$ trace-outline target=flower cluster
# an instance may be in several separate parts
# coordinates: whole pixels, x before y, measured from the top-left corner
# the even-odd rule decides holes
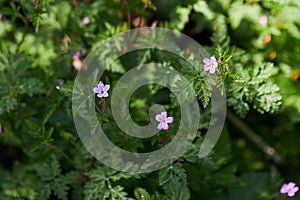
[[[80,51],[78,51],[74,52],[73,56],[80,58],[83,56],[85,56],[87,52],[86,48],[85,48]]]

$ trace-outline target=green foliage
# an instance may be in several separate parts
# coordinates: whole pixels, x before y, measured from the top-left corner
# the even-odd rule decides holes
[[[182,164],[178,163],[176,163],[159,171],[159,185],[161,185],[165,191],[166,194],[171,196],[174,195],[178,195],[175,193],[179,192],[179,194],[181,193],[181,189],[183,189],[186,185],[186,176],[185,171],[182,167]]]
[[[150,195],[145,189],[141,188],[136,188],[138,189],[135,189],[134,193],[137,200],[167,200],[167,197],[159,194],[157,193],[153,194],[155,195]]]
[[[228,100],[229,105],[232,106],[241,117],[245,117],[246,114],[249,109],[249,104],[252,104],[257,111],[261,113],[268,112],[272,113],[279,109],[279,107],[281,104],[281,96],[278,92],[279,88],[268,79],[278,71],[274,68],[272,63],[267,63],[265,64],[259,65],[253,68],[253,70],[244,70],[241,72],[243,81],[238,85],[229,85],[228,89],[229,93]]]
[[[47,163],[35,164],[34,168],[35,168],[38,177],[43,181],[40,186],[39,185],[41,191],[43,191],[38,194],[38,199],[48,199],[50,196],[52,190],[54,194],[54,195],[63,200],[68,199],[67,196],[67,190],[70,188],[67,186],[67,182],[64,176],[61,175],[61,170],[58,161],[54,159],[49,164]]]
[[[91,180],[85,185],[85,191],[84,189],[85,196],[86,194],[85,199],[89,200],[96,199],[108,199],[125,200],[129,200],[133,198],[127,198],[127,194],[124,190],[124,187],[123,187],[119,185],[112,185],[112,182],[115,182],[123,178],[127,179],[133,177],[132,175],[128,174],[118,173],[112,170],[106,168],[100,167],[99,166],[96,170],[92,171],[91,176],[90,175]]]
[[[247,200],[256,199],[260,200],[261,199],[282,199],[277,195],[272,195],[271,196],[270,191],[272,191],[276,192],[276,189],[281,186],[278,183],[279,180],[278,173],[273,167],[270,172],[261,172],[255,173],[251,172],[245,173],[241,175],[241,179],[244,183],[244,186],[240,188],[232,188],[229,192],[229,199],[235,200],[236,199],[240,199],[241,196],[243,196],[243,199]]]
[[[62,199],[86,200],[99,199],[175,200],[222,199],[235,200],[242,199],[262,199],[279,200],[284,198],[279,191],[283,182],[300,180],[299,166],[300,80],[300,27],[300,0],[272,0],[268,1],[252,0],[137,0],[101,0],[72,0],[33,0],[0,0],[0,47],[0,199],[27,199],[31,200]],[[121,148],[134,152],[150,152],[167,145],[173,138],[180,124],[180,106],[177,98],[187,100],[189,93],[184,88],[192,88],[199,103],[201,117],[196,137],[186,153],[173,163],[156,172],[137,175],[114,170],[102,165],[85,149],[75,129],[71,111],[74,80],[77,73],[76,62],[81,66],[88,54],[110,37],[122,31],[145,26],[158,26],[180,31],[191,37],[205,47],[209,55],[190,55],[193,64],[169,52],[157,49],[145,49],[124,55],[108,67],[101,80],[111,86],[109,97],[99,108],[105,108],[103,114],[97,114],[100,123],[109,139]],[[175,120],[169,131],[161,132],[151,138],[140,139],[129,136],[119,128],[113,119],[110,102],[111,92],[119,79],[134,66],[152,62],[157,62],[184,75],[192,84],[187,84],[181,80],[174,80],[174,92],[157,85],[148,85],[135,92],[130,101],[130,115],[138,125],[146,125],[150,122],[149,109],[153,104],[161,104]],[[256,134],[265,139],[285,159],[283,163],[273,162],[266,154],[271,155],[267,148],[261,150],[251,143],[234,125],[226,121],[221,137],[211,153],[203,159],[199,159],[198,154],[211,121],[211,98],[214,87],[218,89],[222,95],[226,95],[227,106],[246,122]],[[218,75],[203,71],[203,58],[215,56],[218,63]],[[107,47],[97,58],[102,61],[107,61],[113,53],[107,43]],[[153,35],[152,41],[142,37],[139,42],[146,44],[156,41],[162,41],[166,38]],[[73,56],[76,51],[82,52],[86,48],[87,54],[77,59]],[[124,46],[124,41],[114,41],[118,51]],[[91,23],[84,25],[80,24],[84,17],[89,17]],[[99,78],[96,73],[90,81],[95,85]],[[264,22],[260,21],[263,16],[268,20]],[[170,42],[170,46],[178,45]],[[189,52],[181,52],[183,56]],[[298,193],[294,198],[300,198]],[[94,117],[87,115],[87,119]],[[86,106],[84,102],[80,106]]]

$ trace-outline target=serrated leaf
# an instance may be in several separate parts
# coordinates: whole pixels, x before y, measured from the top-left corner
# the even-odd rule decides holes
[[[40,80],[36,78],[31,78],[25,77],[27,78],[21,79],[20,84],[18,84],[19,93],[22,94],[26,94],[30,96],[30,97],[34,95],[35,94],[40,94],[45,92],[44,85],[44,83]]]
[[[37,174],[41,179],[41,180],[48,181],[52,180],[59,175],[60,175],[61,171],[58,161],[55,159],[54,158],[50,164],[46,163],[40,163],[35,165],[34,168],[36,170]]]
[[[258,111],[262,113],[267,112],[273,113],[274,111],[278,110],[278,109],[281,104],[281,99],[282,99],[281,95],[277,93],[279,90],[278,86],[275,85],[270,82],[266,82],[268,83],[264,84],[257,89],[257,94],[254,100],[254,108],[258,110]]]
[[[165,191],[166,194],[169,195],[173,194],[182,187],[186,185],[186,178],[185,169],[183,168],[181,163],[176,163],[160,170],[159,175],[159,185],[161,185]]]
[[[241,1],[237,1],[233,3],[232,3],[228,11],[229,16],[231,21],[232,28],[235,29],[239,26],[242,20],[243,19],[247,19],[250,21],[255,22],[259,19],[260,9],[261,9],[259,5],[258,4],[248,5],[244,3]]]
[[[151,200],[151,196],[150,195],[145,189],[141,188],[137,188],[138,189],[135,189],[134,193],[136,198],[138,199],[136,200]]]
[[[203,106],[205,109],[208,105],[210,101],[211,93],[211,85],[206,81],[202,79],[199,79],[199,81],[195,83],[194,89],[195,87],[196,94],[201,101],[203,105]]]
[[[220,45],[218,46],[223,47],[228,46],[228,45],[230,41],[230,37],[228,35],[228,30],[225,16],[219,14],[215,21],[216,30],[213,33],[211,38],[210,38],[214,45]],[[228,61],[223,61],[226,62]]]
[[[208,20],[212,20],[214,18],[215,14],[215,13],[211,11],[211,10],[206,2],[207,1],[202,0],[198,0],[198,2],[197,3],[193,5],[193,9],[198,13],[202,13]]]
[[[61,177],[54,179],[51,183],[51,188],[54,192],[54,193],[59,199],[66,200],[68,199],[67,194],[68,194],[67,191],[69,189],[64,178],[62,177]]]
[[[137,200],[168,200],[168,198],[167,197],[157,193],[157,191],[155,194],[151,195],[144,189],[142,188],[136,188],[134,192],[136,199]]]
[[[37,194],[36,198],[42,200],[48,200],[51,194],[51,187],[49,183],[45,184],[44,184],[39,187],[38,188]]]
[[[118,185],[114,187],[113,187],[109,190],[111,190],[111,197],[112,199],[121,200],[133,200],[132,198],[128,198],[127,195],[127,193],[125,192],[123,187],[119,185]]]
[[[278,70],[275,67],[274,69],[273,63],[267,63],[257,66],[255,66],[252,73],[252,78],[249,84],[258,84],[263,82],[267,80],[273,75],[277,73]]]
[[[242,99],[238,99],[233,97],[229,97],[227,100],[227,102],[229,106],[233,106],[233,108],[238,115],[242,118],[244,118],[249,110],[250,109],[248,104],[244,101]]]
[[[106,167],[98,167],[97,169],[93,170],[93,171],[90,177],[90,180],[86,183],[84,191],[86,200],[100,199],[102,200],[107,199],[111,197],[113,199],[131,199],[126,197],[127,193],[122,190],[125,189],[121,186],[116,186],[112,187],[109,183],[109,182],[113,182],[119,180],[123,178],[127,179],[134,176],[128,173],[117,172],[114,170],[110,169]]]

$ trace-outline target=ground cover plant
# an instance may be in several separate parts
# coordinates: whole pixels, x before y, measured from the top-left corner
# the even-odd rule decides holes
[[[300,182],[299,162],[300,152],[300,0],[108,0],[0,0],[0,180],[0,199],[87,199],[114,199],[161,200],[168,199],[185,200],[189,199],[222,200],[299,199],[298,186]],[[149,84],[137,89],[130,99],[129,107],[131,119],[141,127],[153,120],[159,133],[148,139],[134,138],[120,129],[112,114],[112,95],[118,80],[134,66],[154,61],[177,70],[189,80],[199,105],[200,117],[196,135],[187,151],[171,164],[158,170],[146,173],[132,173],[119,171],[104,165],[89,153],[83,144],[74,125],[72,105],[72,97],[76,75],[85,67],[84,62],[100,43],[119,33],[141,27],[161,27],[186,34],[204,47],[208,54],[204,56],[200,53],[191,58],[198,61],[200,65],[194,65],[167,52],[154,49],[129,52],[114,65],[109,66],[101,78],[97,77],[89,91],[95,96],[95,114],[107,137],[117,146],[131,152],[150,152],[163,147],[173,139],[180,124],[180,103],[172,91],[155,84]],[[221,136],[212,151],[205,157],[199,158],[198,153],[209,128],[212,102],[212,83],[222,94],[226,94],[227,115]],[[122,49],[124,43],[116,41],[115,43],[106,43],[100,58],[104,60],[116,45]],[[164,105],[165,111],[157,110],[149,115],[150,107],[155,104]],[[176,91],[184,97],[186,93],[181,89]],[[177,87],[182,88],[182,82],[176,82]],[[147,35],[147,31],[139,33]],[[158,41],[165,39],[157,37]]]

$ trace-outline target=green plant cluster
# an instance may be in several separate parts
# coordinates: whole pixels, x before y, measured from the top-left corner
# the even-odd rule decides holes
[[[258,200],[268,199],[277,200],[290,198],[280,193],[282,183],[292,181],[300,184],[299,162],[300,154],[299,144],[300,138],[300,0],[294,0],[103,0],[0,0],[0,178],[0,199],[66,199],[91,200],[95,199],[180,200],[194,199],[217,200]],[[156,61],[177,70],[190,80],[198,100],[201,112],[201,118],[196,137],[188,151],[171,165],[154,172],[143,174],[134,174],[117,171],[106,166],[95,159],[85,148],[81,142],[74,125],[72,114],[72,95],[74,80],[86,56],[101,42],[117,33],[131,29],[146,26],[157,26],[179,31],[191,37],[205,48],[209,54],[217,59],[219,76],[214,76],[200,68],[200,64],[194,66],[170,53],[152,49],[129,53],[107,69],[101,80],[110,86],[109,96],[97,115],[103,129],[109,139],[120,148],[134,152],[149,152],[162,147],[172,140],[180,122],[180,106],[172,92],[163,87],[153,84],[141,87],[133,94],[129,105],[132,119],[139,125],[147,125],[150,121],[148,113],[152,104],[161,104],[175,120],[168,131],[161,132],[150,139],[138,139],[130,136],[122,131],[113,120],[110,104],[111,93],[118,79],[133,66]],[[212,87],[216,87],[222,94],[226,95],[227,109],[251,128],[254,139],[228,118],[217,145],[207,157],[199,159],[198,154],[210,122],[211,114],[211,95]],[[268,151],[267,145],[272,146],[281,159],[274,159],[274,153]],[[105,59],[110,50],[109,43],[100,58]],[[76,51],[82,52],[80,57],[73,56]],[[175,83],[180,88],[185,86],[179,81]],[[197,54],[192,56],[195,61],[200,59]],[[85,17],[89,19],[88,23],[82,24]],[[264,138],[263,144],[256,138]],[[183,99],[186,94],[181,90]],[[121,41],[116,45],[123,46]],[[300,198],[297,193],[294,199]]]

